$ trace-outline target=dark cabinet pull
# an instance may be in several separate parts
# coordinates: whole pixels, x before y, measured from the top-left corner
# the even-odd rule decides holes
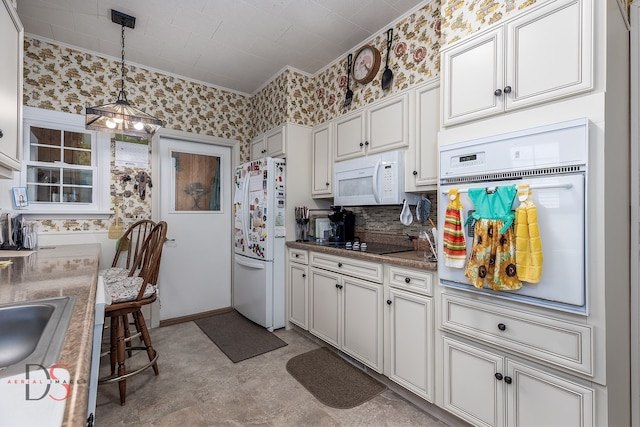
[[[393,302],[389,299],[385,302],[389,305],[393,304],[391,303]]]
[[[369,142],[367,141],[365,141],[365,146],[368,146],[369,144]]]
[[[497,89],[494,91],[494,95],[497,97],[502,95],[502,91],[501,89]]]
[[[503,323],[499,323],[498,325],[498,329],[501,331],[505,331],[506,329],[506,325]]]
[[[304,272],[302,275],[302,278],[306,278],[306,274]]]
[[[0,137],[1,139],[4,135],[2,130],[0,128]]]
[[[343,285],[338,285],[338,288],[341,289],[343,288]]]
[[[512,89],[511,86],[506,86],[503,91],[504,91],[505,94],[507,94],[511,93]]]
[[[504,379],[505,383],[510,384],[512,383],[512,378],[508,376],[505,376]]]
[[[503,379],[503,375],[500,373],[495,373],[495,377],[497,380],[501,380]]]
[[[362,142],[358,145],[361,147],[365,146],[364,145]]]
[[[336,282],[335,287],[339,289],[340,287],[341,286],[337,283]]]
[[[331,185],[329,184],[331,183],[327,182],[325,184],[327,187]]]
[[[418,173],[415,169],[413,172],[414,177],[415,176],[419,175],[418,174]]]
[[[406,284],[410,283],[411,279],[412,278],[406,277],[405,279],[405,283],[408,283]]]
[[[343,264],[342,263],[338,263],[338,267],[342,267]]]
[[[295,257],[298,258],[299,256],[299,254],[295,254]]]

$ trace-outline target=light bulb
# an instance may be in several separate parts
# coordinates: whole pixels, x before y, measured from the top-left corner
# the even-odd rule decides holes
[[[108,128],[112,129],[116,127],[116,122],[110,119],[108,119],[105,123]]]
[[[135,121],[134,126],[135,129],[140,131],[141,130],[144,128],[144,124],[141,122],[136,122]]]

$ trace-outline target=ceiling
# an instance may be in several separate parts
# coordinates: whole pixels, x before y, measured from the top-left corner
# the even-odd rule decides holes
[[[135,63],[245,93],[251,94],[287,65],[310,74],[315,73],[382,30],[396,19],[423,2],[422,0],[17,0],[19,16],[27,33],[116,58],[121,58],[121,27],[111,21],[111,8],[136,17],[135,29],[125,28],[125,59],[127,63]]]

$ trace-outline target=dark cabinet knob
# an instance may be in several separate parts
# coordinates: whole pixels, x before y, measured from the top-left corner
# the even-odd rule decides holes
[[[296,259],[297,258],[299,257],[299,254],[296,254],[294,255]]]
[[[369,142],[367,141],[365,141],[365,146],[368,146],[369,144]]]
[[[497,97],[502,95],[502,91],[501,89],[497,89],[494,91],[494,95]]]
[[[495,373],[495,377],[497,380],[501,380],[503,379],[503,375],[500,373]]]
[[[411,279],[412,278],[406,277],[405,279],[405,283],[408,283],[406,284],[410,283]]]
[[[501,331],[505,331],[506,329],[506,325],[502,323],[499,323],[498,325],[498,329]]]
[[[339,289],[340,287],[341,286],[337,283],[336,282],[335,287]]]
[[[331,183],[327,182],[325,184],[327,187],[331,185],[329,184]]]
[[[364,145],[362,142],[358,145],[361,147],[365,146]]]
[[[342,267],[343,264],[342,263],[338,263],[338,267]]]
[[[302,278],[306,278],[306,274],[304,272],[302,275]]]
[[[392,303],[392,302],[390,299],[385,302],[389,305],[393,304]]]
[[[419,175],[418,174],[418,173],[415,169],[413,172],[414,177],[415,176]]]
[[[0,128],[0,137],[1,139],[4,135],[2,130]]]
[[[512,378],[508,376],[505,376],[504,379],[505,383],[510,384],[512,383]]]
[[[338,288],[341,289],[343,288],[343,285],[339,285]]]
[[[511,93],[512,89],[511,86],[506,86],[503,91],[504,91],[505,94],[507,94]]]

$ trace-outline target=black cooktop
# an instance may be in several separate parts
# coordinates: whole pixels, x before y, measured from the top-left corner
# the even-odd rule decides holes
[[[397,245],[376,242],[366,243],[366,250],[359,249],[347,248],[346,243],[342,242],[315,242],[316,245],[328,247],[332,247],[345,250],[345,251],[364,252],[378,255],[395,253],[402,252],[412,251],[413,249],[407,246]]]

